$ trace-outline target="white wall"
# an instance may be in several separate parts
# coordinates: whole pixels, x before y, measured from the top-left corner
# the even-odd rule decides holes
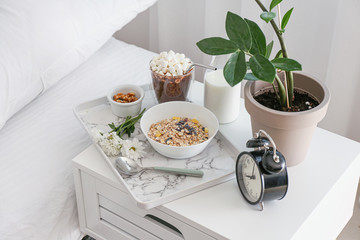
[[[149,25],[150,11],[148,10],[146,11],[141,13],[133,20],[119,31],[114,34],[114,37],[121,40],[138,46],[146,49],[150,49],[149,39],[150,37],[150,30]]]
[[[326,83],[331,90],[332,98],[328,113],[326,117],[320,126],[331,131],[333,131],[360,142],[360,29],[359,25],[360,21],[360,17],[359,13],[360,7],[360,2],[357,0],[344,0],[339,2],[336,21],[333,32],[331,49],[328,64],[328,70],[326,76]]]
[[[290,0],[284,0],[281,6],[283,15],[288,8],[295,7],[284,36],[288,49],[290,57],[296,59],[302,63],[304,71],[316,77],[327,84],[332,94],[332,98],[327,116],[318,126],[360,142],[360,106],[360,101],[356,98],[360,89],[360,29],[358,25],[360,21],[360,2],[356,0],[345,0],[341,1],[333,0],[304,0],[300,1]],[[156,52],[172,50],[185,53],[195,62],[210,63],[210,57],[205,55],[196,47],[195,43],[205,37],[218,36],[227,37],[224,29],[226,12],[229,10],[257,22],[266,34],[268,42],[275,37],[271,27],[259,18],[260,10],[254,1],[244,0],[198,0],[194,1],[188,0],[160,0],[152,8],[139,16],[125,28],[116,34],[118,38]],[[196,78],[202,81],[203,71],[196,69]],[[264,5],[269,6],[271,0],[263,0]],[[276,50],[278,50],[278,44],[275,44]]]

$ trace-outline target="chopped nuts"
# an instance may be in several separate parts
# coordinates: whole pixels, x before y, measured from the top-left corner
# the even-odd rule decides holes
[[[136,96],[135,98],[135,94],[134,92],[130,92],[126,94],[120,93],[119,93],[113,96],[113,100],[120,103],[127,103],[134,102],[139,99]]]
[[[174,117],[170,119],[165,119],[156,123],[151,125],[148,135],[151,138],[156,141],[167,145],[176,146],[188,146],[198,144],[205,141],[209,138],[208,129],[202,126],[197,119],[184,118],[178,117]]]

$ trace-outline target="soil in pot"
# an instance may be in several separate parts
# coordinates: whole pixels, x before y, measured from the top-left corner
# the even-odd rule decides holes
[[[287,109],[283,109],[280,105],[278,101],[274,92],[270,90],[263,90],[257,93],[254,97],[255,100],[264,106],[275,110],[290,112],[297,112],[309,110],[319,105],[319,101],[312,96],[305,92],[295,89],[294,94],[294,98],[293,103],[291,107]]]

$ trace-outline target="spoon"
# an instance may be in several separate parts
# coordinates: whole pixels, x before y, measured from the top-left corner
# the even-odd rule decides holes
[[[195,177],[202,177],[204,173],[203,172],[203,171],[188,169],[175,168],[159,167],[142,167],[139,165],[133,160],[126,157],[118,157],[115,161],[115,165],[117,170],[121,173],[125,174],[126,175],[133,175],[145,170],[152,170],[166,172],[179,175],[185,175]]]

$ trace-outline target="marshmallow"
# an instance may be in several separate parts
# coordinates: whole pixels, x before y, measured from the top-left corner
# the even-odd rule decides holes
[[[175,59],[172,57],[168,55],[169,56],[167,56],[163,59],[168,62],[174,62]]]
[[[175,72],[175,68],[171,66],[171,67],[168,68],[169,72],[174,73]]]
[[[167,52],[163,51],[165,52],[161,52],[160,54],[160,58],[161,57],[163,58],[167,56]]]
[[[178,69],[177,71],[177,75],[183,75],[183,70],[182,69]]]
[[[182,69],[182,65],[181,64],[177,64],[174,66],[175,70],[177,70]]]
[[[175,53],[175,52],[171,50],[168,52],[164,52],[166,51],[161,52],[158,56],[153,57],[150,63],[151,70],[158,73],[162,75],[171,76],[176,76],[183,75],[186,70],[191,63],[190,59],[185,57],[185,54],[179,53]]]
[[[176,64],[176,62],[174,58],[169,58],[168,62],[170,67],[170,65],[172,65]]]
[[[182,70],[186,71],[190,65],[191,64],[185,63],[180,66],[182,66]]]
[[[168,66],[168,62],[162,59],[161,61],[160,59],[160,65],[163,67],[167,67]]]

